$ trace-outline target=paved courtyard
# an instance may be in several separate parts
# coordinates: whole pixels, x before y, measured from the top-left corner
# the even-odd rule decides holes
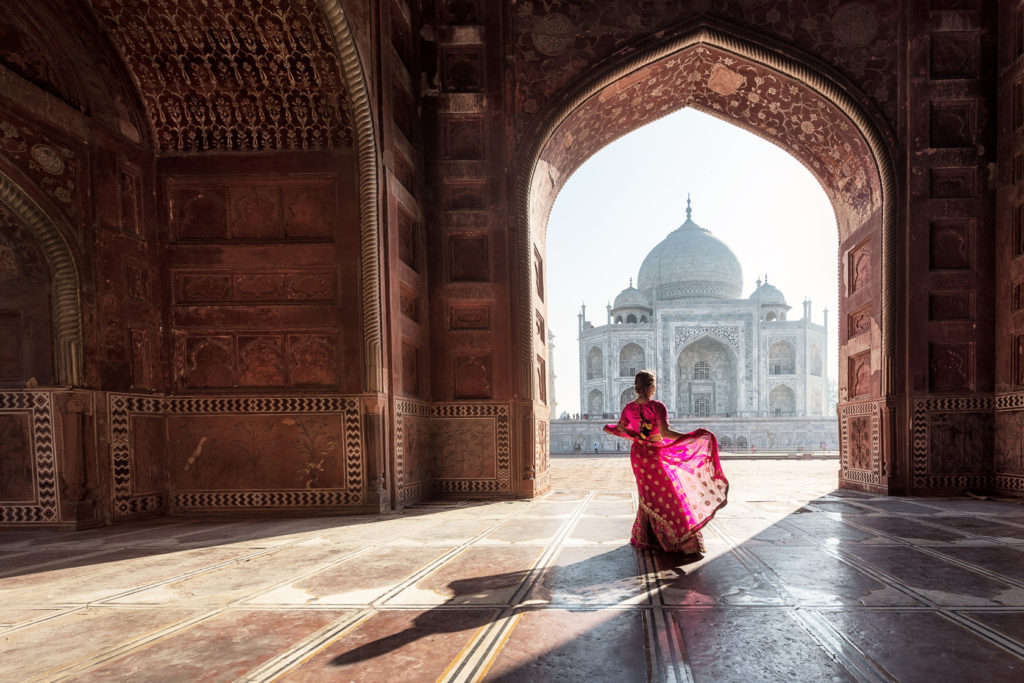
[[[725,461],[732,497],[707,531],[708,554],[699,562],[681,566],[673,555],[634,552],[627,542],[635,504],[627,456],[622,456],[555,458],[553,494],[535,501],[437,503],[375,517],[206,521],[174,519],[81,532],[0,531],[0,680],[183,681],[230,680],[456,681],[625,681],[1024,680],[1024,504],[969,499],[902,500],[834,490],[836,461]]]

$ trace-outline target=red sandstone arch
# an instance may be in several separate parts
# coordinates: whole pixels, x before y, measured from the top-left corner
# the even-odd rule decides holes
[[[82,384],[82,322],[79,268],[67,236],[72,234],[68,226],[51,214],[44,211],[25,189],[4,172],[0,171],[0,204],[36,239],[50,271],[50,313],[52,317],[53,361],[53,377],[56,384],[73,386]]]
[[[893,166],[880,130],[867,110],[848,94],[854,90],[827,75],[826,70],[786,57],[782,53],[708,27],[699,27],[681,36],[611,63],[551,105],[525,142],[517,193],[519,229],[518,272],[521,394],[541,415],[545,411],[533,383],[534,341],[531,325],[536,310],[546,317],[545,302],[536,295],[532,279],[534,254],[543,254],[548,214],[559,191],[571,174],[594,153],[620,136],[671,112],[690,106],[729,121],[781,147],[801,161],[819,181],[836,210],[841,263],[840,326],[840,408],[866,423],[860,426],[878,434],[886,399],[894,394],[895,333],[894,294],[895,207]],[[874,462],[881,464],[864,471],[851,468],[844,447],[840,480],[847,486],[884,491],[890,454],[879,452]],[[874,438],[875,450],[892,450]]]

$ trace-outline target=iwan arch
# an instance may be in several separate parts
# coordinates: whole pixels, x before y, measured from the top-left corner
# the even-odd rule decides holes
[[[534,151],[532,171],[520,183],[524,193],[519,212],[530,223],[520,230],[532,237],[534,253],[541,253],[547,216],[559,188],[577,167],[608,142],[682,106],[692,106],[732,122],[771,141],[793,154],[818,178],[837,211],[841,258],[860,267],[844,273],[839,314],[855,306],[873,322],[858,341],[847,336],[840,349],[840,367],[851,366],[856,383],[840,371],[842,430],[846,438],[851,427],[845,413],[855,412],[853,429],[880,432],[882,420],[894,419],[895,404],[884,399],[894,394],[893,380],[883,381],[892,371],[894,330],[884,324],[895,313],[882,304],[891,300],[895,218],[892,162],[883,145],[883,137],[870,116],[847,95],[847,89],[808,68],[761,47],[703,25],[599,73],[577,89],[546,117],[539,137],[545,143]],[[885,461],[892,451],[880,452],[885,445],[876,437],[870,459],[874,469],[844,457],[841,480],[853,486],[879,490],[894,465]],[[545,303],[537,297],[533,302],[539,309]],[[526,331],[524,342],[534,338]]]
[[[733,122],[786,148],[818,177],[837,210],[841,264],[841,484],[880,492],[930,494],[975,488],[1014,492],[1024,487],[1022,332],[1018,185],[1011,89],[1024,48],[996,31],[1020,18],[1008,2],[999,15],[953,3],[855,3],[832,12],[828,2],[674,3],[655,14],[646,3],[519,5],[507,12],[498,3],[314,0],[251,8],[239,1],[155,6],[111,0],[5,4],[0,70],[4,227],[36,244],[5,244],[4,291],[23,291],[34,254],[45,254],[50,285],[50,378],[30,365],[42,342],[23,323],[40,315],[25,301],[2,301],[3,334],[25,352],[2,355],[0,521],[94,525],[165,514],[381,510],[437,495],[496,497],[540,495],[547,490],[546,304],[544,231],[551,201],[570,173],[607,142],[674,109],[690,105]]]

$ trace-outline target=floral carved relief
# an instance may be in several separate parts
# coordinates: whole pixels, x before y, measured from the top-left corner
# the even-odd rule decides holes
[[[326,18],[316,0],[253,2],[246,0],[210,0],[203,2],[141,3],[130,0],[90,0],[94,10],[136,78],[160,151],[321,149],[352,146],[353,132],[347,107],[348,98]]]
[[[195,489],[254,490],[276,488],[286,481],[292,488],[307,489],[344,486],[346,481],[344,438],[340,421],[328,416],[240,415],[174,415],[168,418],[170,441],[169,465],[175,485],[186,490]]]
[[[849,465],[850,469],[871,470],[871,416],[864,416],[852,416],[848,418],[849,440]]]
[[[847,338],[851,339],[870,330],[872,320],[870,310],[870,306],[865,306],[853,312],[848,315]]]
[[[994,464],[996,472],[1005,473],[1024,473],[1024,411],[1016,410],[1012,411],[995,411],[995,445]]]
[[[70,217],[77,219],[81,217],[82,211],[80,192],[81,162],[78,155],[68,146],[47,137],[39,129],[20,124],[20,120],[4,110],[0,124],[0,155],[8,159],[24,173]]]
[[[638,127],[688,105],[727,120],[767,138],[800,159],[819,180],[835,205],[844,207],[849,219],[863,220],[879,209],[881,200],[881,185],[870,147],[845,114],[806,85],[755,62],[715,47],[697,44],[655,62],[619,80],[584,102],[558,127],[541,153],[541,159],[559,171],[552,176],[563,182],[575,168],[610,141]]]
[[[962,390],[971,388],[973,376],[973,345],[969,342],[954,342],[950,343],[929,343],[929,385],[932,390]]]

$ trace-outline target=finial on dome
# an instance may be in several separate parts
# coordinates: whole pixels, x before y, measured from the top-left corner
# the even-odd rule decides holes
[[[629,280],[629,288],[632,288],[633,286],[632,277],[630,277]]]
[[[692,214],[690,194],[688,192],[687,199],[687,206],[686,210],[687,220],[691,220],[691,214]]]
[[[757,288],[760,288],[762,284],[762,281],[759,276],[757,280],[756,279],[756,284]]]

